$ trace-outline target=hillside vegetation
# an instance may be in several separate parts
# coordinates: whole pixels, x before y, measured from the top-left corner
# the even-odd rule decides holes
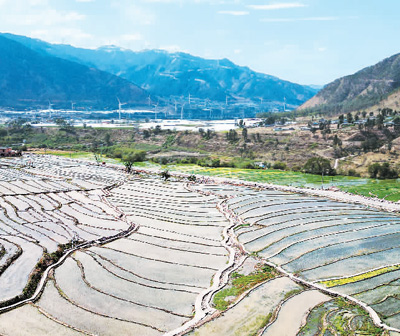
[[[102,154],[119,159],[126,157],[145,159],[144,152],[147,158],[162,164],[171,163],[181,163],[198,164],[208,167],[225,167],[256,168],[261,166],[298,171],[310,172],[306,165],[307,161],[316,157],[327,158],[331,167],[336,167],[336,173],[353,176],[357,175],[370,176],[369,166],[378,163],[388,162],[397,172],[400,168],[400,128],[397,124],[400,119],[395,111],[386,109],[376,116],[370,116],[364,124],[357,124],[355,120],[363,116],[348,114],[346,124],[342,115],[338,125],[332,124],[330,120],[321,121],[307,130],[294,129],[278,130],[270,127],[248,128],[241,128],[227,132],[218,132],[199,130],[199,132],[162,130],[159,126],[148,130],[133,128],[98,129],[90,127],[75,127],[64,120],[57,120],[59,128],[36,128],[22,120],[10,122],[0,129],[0,141],[5,145],[11,145],[25,141],[25,147],[49,149],[80,151]],[[383,125],[384,114],[395,121],[391,126]],[[385,179],[387,173],[375,175]],[[334,172],[327,166],[323,172]]]
[[[311,112],[316,112],[330,115],[352,111],[356,111],[375,107],[383,101],[387,101],[383,106],[395,108],[399,105],[393,103],[393,98],[398,96],[398,90],[400,86],[400,54],[396,54],[372,66],[366,68],[352,75],[340,78],[327,85],[314,97],[302,105],[299,109]],[[386,104],[390,102],[393,104]]]

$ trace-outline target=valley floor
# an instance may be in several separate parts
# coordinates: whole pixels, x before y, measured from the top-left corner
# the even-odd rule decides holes
[[[161,179],[157,170],[136,169],[134,174],[128,175],[118,166],[99,166],[83,161],[50,156],[34,155],[30,166],[21,158],[12,159],[8,168],[0,168],[0,206],[3,214],[0,235],[0,282],[11,287],[2,293],[2,305],[7,307],[7,300],[26,291],[26,286],[46,253],[55,251],[60,244],[86,240],[90,245],[74,250],[62,265],[51,271],[39,299],[9,311],[0,311],[0,335],[184,335],[340,335],[345,334],[386,335],[400,330],[400,273],[398,236],[400,221],[398,204],[330,190],[311,189],[199,176],[189,181],[190,174],[175,173],[166,181]],[[120,235],[111,241],[104,243],[102,238]],[[130,226],[133,230],[122,237]]]

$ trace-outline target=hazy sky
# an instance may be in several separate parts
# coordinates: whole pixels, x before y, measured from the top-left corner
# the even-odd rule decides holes
[[[239,0],[0,0],[0,31],[36,37],[54,43],[65,43],[81,47],[95,48],[101,45],[112,44],[135,50],[158,48],[174,51],[183,51],[206,58],[228,58],[241,65],[288,80],[303,84],[325,84],[341,76],[353,73],[384,58],[400,52],[400,0],[289,0],[285,1]]]

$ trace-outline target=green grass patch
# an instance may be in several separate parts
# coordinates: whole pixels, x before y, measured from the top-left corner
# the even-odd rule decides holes
[[[48,150],[44,151],[43,149],[43,153],[45,153],[51,155],[69,158],[78,159],[86,159],[90,157],[92,157],[94,158],[92,153],[88,152],[80,151],[66,151]]]
[[[273,269],[274,268],[264,265],[258,270],[248,275],[244,275],[234,272],[231,276],[231,285],[227,288],[223,289],[217,293],[214,297],[213,302],[215,308],[221,311],[226,310],[233,301],[239,296],[248,290],[254,287],[258,284],[273,278],[279,274]],[[227,298],[232,297],[231,300]]]
[[[203,167],[196,165],[188,165],[179,164],[175,165],[171,165],[169,169],[187,173],[228,178],[239,179],[250,181],[277,184],[279,185],[306,186],[314,187],[323,185],[327,187],[333,185],[344,184],[355,184],[366,183],[366,180],[354,177],[345,176],[323,177],[323,181],[321,175],[304,174],[306,173],[279,170],[275,169],[248,169],[224,167],[217,168]]]
[[[323,303],[313,308],[308,316],[305,324],[298,333],[298,336],[323,335],[343,335],[350,336],[354,335],[383,336],[383,335],[388,336],[388,333],[382,329],[375,326],[368,313],[360,307],[351,302],[339,297],[339,298]]]
[[[345,185],[341,187],[341,189],[348,192],[365,196],[370,197],[376,197],[387,200],[396,202],[400,200],[400,185],[399,180],[394,179],[386,180],[365,179],[366,183],[359,185]]]
[[[298,187],[327,188],[333,186],[350,193],[371,197],[376,197],[396,202],[400,200],[400,185],[399,180],[377,180],[373,179],[339,175],[335,176],[324,176],[323,178],[319,175],[306,174],[301,172],[297,172],[271,169],[248,169],[224,167],[214,168],[188,164],[176,164],[167,166],[172,171],[176,171],[185,173],[236,179],[239,179],[252,182],[257,182]]]
[[[284,300],[285,300],[302,292],[304,290],[301,288],[299,289],[294,289],[290,291],[285,293]]]

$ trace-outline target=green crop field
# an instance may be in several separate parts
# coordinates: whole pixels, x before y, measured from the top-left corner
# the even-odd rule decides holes
[[[314,175],[296,172],[268,169],[264,170],[229,168],[212,168],[202,167],[195,165],[174,165],[172,166],[162,166],[171,170],[193,174],[199,174],[209,176],[214,176],[258,182],[270,183],[280,185],[287,185],[301,187],[325,188],[334,186],[351,193],[358,194],[370,197],[377,197],[386,199],[392,201],[396,201],[400,200],[400,184],[399,180],[379,180],[346,176],[326,176]]]
[[[337,187],[344,191],[370,197],[376,197],[392,201],[400,201],[400,180],[380,180],[346,176],[324,176],[308,174],[297,172],[268,169],[255,169],[223,168],[225,167],[216,168],[202,167],[197,165],[183,164],[162,166],[151,162],[137,162],[134,166],[144,168],[151,168],[168,169],[172,171],[209,176],[213,176],[259,182],[300,187],[325,188],[333,186]],[[51,151],[47,151],[48,154],[86,160],[95,161],[94,154],[85,152]],[[103,156],[103,160],[107,163],[122,164],[119,159],[113,159]]]

